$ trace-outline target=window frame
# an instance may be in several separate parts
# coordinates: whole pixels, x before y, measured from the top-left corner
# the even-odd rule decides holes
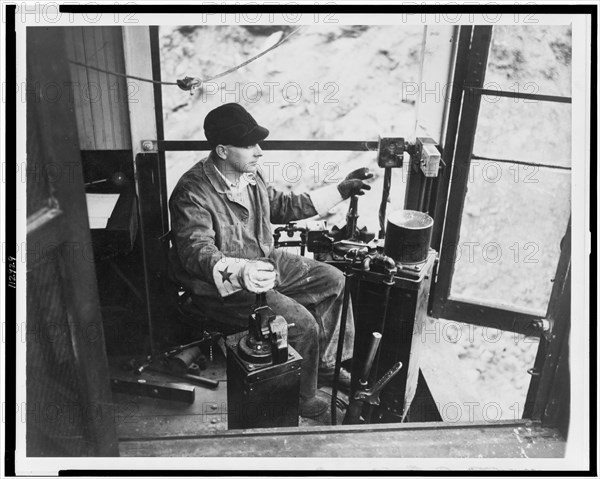
[[[458,125],[457,131],[447,131],[442,152],[443,165],[435,190],[435,203],[430,212],[435,219],[432,246],[440,253],[430,299],[430,314],[435,317],[513,332],[530,336],[540,336],[539,321],[549,314],[543,316],[520,308],[508,308],[480,302],[454,298],[450,295],[456,260],[456,246],[459,242],[463,211],[467,192],[471,160],[475,158],[473,150],[482,95],[534,100],[545,102],[572,103],[570,97],[543,95],[483,89],[493,30],[493,26],[461,26],[459,35],[456,64],[453,81],[456,90],[450,103],[449,115]],[[563,249],[558,263],[562,262],[566,253]]]

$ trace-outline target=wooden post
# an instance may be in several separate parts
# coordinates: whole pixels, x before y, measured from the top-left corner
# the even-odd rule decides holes
[[[416,127],[416,136],[431,136],[437,143],[442,144],[445,131],[449,104],[449,98],[452,93],[453,66],[458,35],[458,28],[450,25],[438,26],[430,25],[425,27],[422,63],[419,82],[419,97],[417,102]]]
[[[442,144],[445,133],[446,122],[450,105],[448,99],[452,93],[451,82],[458,32],[458,28],[453,26],[427,26],[424,30],[422,49],[422,60],[417,91],[415,137],[429,136],[437,143]],[[426,178],[421,171],[418,159],[414,158],[407,166],[407,182],[404,208],[428,212],[430,204],[429,197],[436,188],[432,188],[432,184],[438,180],[434,178]]]
[[[157,114],[163,114],[156,111],[155,96],[155,83],[128,78],[127,82],[129,94],[128,103],[136,189],[138,199],[141,240],[144,268],[144,276],[146,307],[150,339],[151,353],[155,351],[153,332],[155,324],[165,316],[164,293],[161,287],[166,269],[166,250],[160,238],[168,232],[168,208],[166,196],[166,179],[164,175],[165,169],[157,150]],[[147,25],[146,26],[123,27],[123,36],[125,67],[125,74],[154,81],[150,29]],[[152,172],[149,178],[146,171]]]
[[[155,116],[154,90],[153,83],[127,78],[127,85],[129,93],[128,104],[133,155],[144,152],[141,145],[141,140],[157,140],[157,136]],[[150,45],[150,31],[148,26],[122,27],[126,74],[143,78],[152,79],[152,67]],[[145,150],[149,152],[153,150]]]

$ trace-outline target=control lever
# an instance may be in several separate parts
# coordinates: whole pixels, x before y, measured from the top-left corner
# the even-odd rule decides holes
[[[380,403],[379,393],[387,384],[402,368],[402,362],[397,362],[372,388],[364,390],[358,390],[353,398],[357,401],[365,402],[373,406],[378,406]]]
[[[271,347],[271,352],[274,364],[280,364],[286,362],[288,359],[288,327],[293,325],[289,325],[282,316],[277,316],[269,322],[270,339]]]
[[[259,293],[256,297],[256,303],[252,306],[253,311],[249,317],[249,329],[248,334],[241,338],[238,344],[240,357],[250,363],[257,364],[267,364],[271,362],[274,364],[280,364],[288,361],[288,328],[294,326],[294,323],[288,324],[282,316],[276,314],[268,305],[266,299],[266,293]]]
[[[364,366],[362,373],[359,377],[359,381],[360,385],[363,389],[366,388],[372,365],[380,343],[382,337],[381,333],[377,332],[372,332],[372,339],[367,357]]]
[[[359,216],[358,213],[358,196],[352,194],[349,207],[347,214],[347,221],[346,226],[347,238],[351,240],[356,240],[358,237],[357,220]]]
[[[363,369],[359,378],[359,390],[363,391],[367,389],[368,381],[375,356],[379,346],[382,335],[378,332],[373,332],[372,337],[367,356]],[[360,417],[363,407],[363,401],[356,400],[356,395],[350,399],[349,405],[342,424],[355,424],[360,423]]]
[[[213,339],[212,335],[210,333],[204,332],[202,338],[198,340],[185,344],[176,346],[160,351],[153,355],[148,355],[142,364],[138,365],[131,364],[133,371],[136,375],[141,375],[146,368],[151,365],[154,361],[166,359],[176,355],[189,348],[203,343]]]

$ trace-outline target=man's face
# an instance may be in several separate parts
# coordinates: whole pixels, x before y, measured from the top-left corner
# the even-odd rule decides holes
[[[246,147],[239,147],[228,145],[224,147],[225,153],[225,160],[227,168],[241,174],[246,173],[256,173],[257,169],[257,163],[262,155],[262,150],[258,144],[257,144]]]

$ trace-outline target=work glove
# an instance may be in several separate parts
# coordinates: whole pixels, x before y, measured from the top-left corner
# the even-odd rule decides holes
[[[276,286],[277,280],[277,271],[274,265],[267,261],[258,260],[246,262],[240,271],[239,275],[240,283],[244,289],[253,293],[262,293],[271,290]]]
[[[340,194],[344,200],[354,195],[364,195],[364,190],[369,190],[372,188],[362,180],[373,178],[373,175],[366,166],[353,171],[346,176],[346,177],[337,187]]]

